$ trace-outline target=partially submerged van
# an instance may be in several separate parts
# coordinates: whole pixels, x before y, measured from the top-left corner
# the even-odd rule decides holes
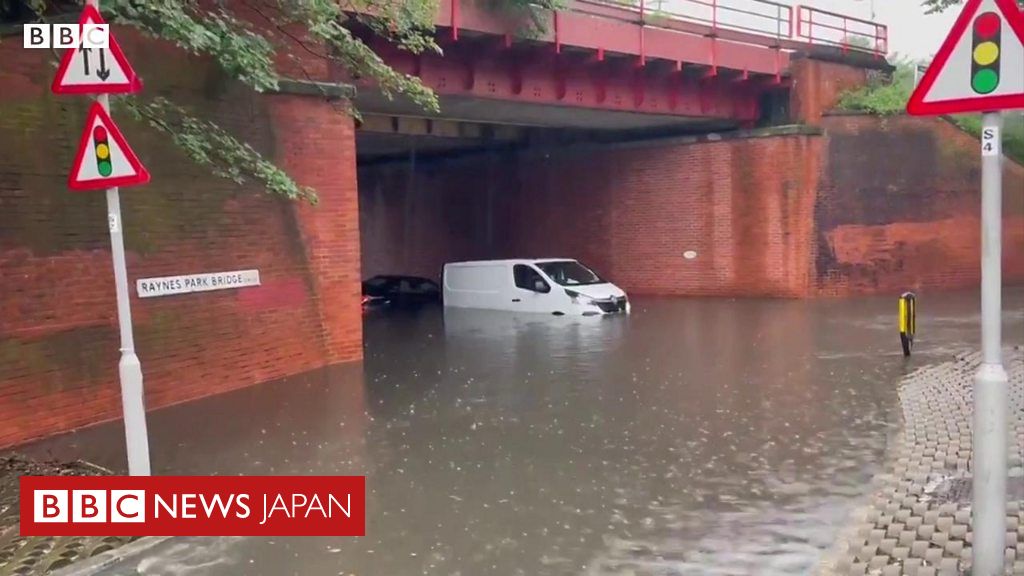
[[[624,291],[603,279],[574,259],[548,259],[519,259],[459,262],[445,264],[442,275],[443,301],[446,307],[471,308],[586,316],[630,312],[630,304]]]

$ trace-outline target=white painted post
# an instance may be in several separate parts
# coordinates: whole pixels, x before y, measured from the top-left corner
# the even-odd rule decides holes
[[[151,471],[150,464],[148,437],[144,399],[143,375],[140,362],[135,352],[123,238],[123,232],[118,187],[106,189],[106,195],[117,303],[121,348],[119,368],[129,474],[133,476],[149,476]],[[101,94],[96,99],[104,109],[109,112],[109,95]],[[89,4],[99,9],[99,0],[85,0]]]
[[[982,276],[981,285],[982,335],[982,363],[975,377],[974,393],[973,448],[973,575],[978,576],[997,576],[1004,574],[1004,564],[1007,464],[1007,429],[1008,377],[1001,360],[1001,226],[1002,200],[1000,135],[1002,120],[1001,112],[985,112],[983,116],[982,139]]]

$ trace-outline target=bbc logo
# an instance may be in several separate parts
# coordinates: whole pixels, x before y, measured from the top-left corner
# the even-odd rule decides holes
[[[25,24],[23,30],[23,48],[52,48],[59,49],[84,48],[109,49],[109,24]]]
[[[33,492],[33,521],[39,523],[144,523],[146,519],[145,510],[145,490],[48,490],[40,489]]]

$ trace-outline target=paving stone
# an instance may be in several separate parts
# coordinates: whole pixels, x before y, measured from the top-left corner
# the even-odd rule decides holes
[[[873,524],[862,524],[857,527],[856,534],[858,538],[862,539],[866,541],[868,537],[873,529]]]
[[[941,516],[936,522],[936,526],[938,531],[944,532],[948,532],[954,524],[954,518],[951,516]]]
[[[908,558],[903,561],[903,570],[906,575],[911,576],[915,576],[918,570],[922,564],[922,560],[919,558]]]
[[[937,564],[942,557],[943,553],[943,548],[934,547],[927,550],[924,557],[925,561],[932,565]]]
[[[891,565],[883,568],[881,572],[882,576],[901,576],[902,572],[902,568],[898,565]]]
[[[878,570],[885,566],[889,564],[889,559],[888,555],[876,555],[869,561],[868,566],[868,570]]]
[[[925,553],[930,547],[929,542],[919,541],[915,541],[911,546],[911,556],[919,558],[925,558]]]
[[[962,541],[950,541],[945,544],[945,549],[948,554],[955,557],[959,557],[961,551],[963,550],[964,544]]]
[[[869,561],[876,553],[879,548],[875,545],[868,545],[863,547],[862,547],[857,555],[857,559],[863,562]]]
[[[922,367],[904,376],[899,386],[897,413],[903,415],[903,426],[887,455],[890,465],[872,480],[874,491],[867,510],[861,510],[851,520],[851,529],[844,532],[847,543],[834,549],[844,552],[851,568],[856,565],[873,576],[958,574],[960,567],[969,568],[973,535],[970,528],[969,495],[964,499],[964,481],[969,490],[972,440],[971,411],[974,374],[980,363],[980,353],[959,354],[951,361]],[[1024,474],[1024,348],[1017,346],[1003,355],[1010,382],[1010,443],[1008,457],[1013,478]],[[1024,576],[1024,521],[1020,498],[1007,501],[1006,540],[1009,565]]]
[[[957,576],[960,572],[957,559],[953,558],[944,558],[939,562],[938,573],[943,576]]]
[[[961,552],[960,557],[962,561],[968,563],[971,561],[972,553],[972,548],[965,546]]]

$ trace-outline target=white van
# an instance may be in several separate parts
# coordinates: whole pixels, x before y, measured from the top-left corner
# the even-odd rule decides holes
[[[471,308],[586,316],[617,313],[630,313],[630,304],[624,291],[599,277],[592,271],[575,260],[569,259],[513,259],[503,260],[457,262],[445,264],[442,276],[444,307]]]

